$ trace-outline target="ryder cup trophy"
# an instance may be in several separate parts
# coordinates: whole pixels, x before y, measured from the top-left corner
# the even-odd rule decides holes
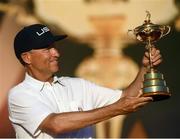
[[[153,101],[157,101],[166,99],[170,97],[171,95],[164,79],[163,74],[158,71],[153,66],[151,59],[151,51],[154,46],[155,48],[154,44],[156,41],[160,39],[166,35],[170,32],[170,28],[169,26],[159,25],[151,23],[150,18],[151,16],[149,12],[147,11],[146,10],[147,15],[143,25],[137,27],[133,30],[128,30],[131,31],[132,31],[136,38],[138,40],[146,44],[145,48],[148,50],[149,55],[150,67],[148,67],[148,71],[144,76],[143,86],[142,90],[143,92],[142,96],[148,96],[153,97]]]

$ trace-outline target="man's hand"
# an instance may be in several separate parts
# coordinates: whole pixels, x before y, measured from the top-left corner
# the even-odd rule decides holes
[[[154,100],[150,97],[130,97],[126,96],[128,97],[124,97],[120,99],[116,102],[117,104],[118,109],[119,107],[119,113],[122,114],[126,114],[137,111],[138,109],[144,106],[148,103]]]
[[[159,50],[153,47],[151,51],[151,59],[153,66],[155,66],[159,65],[162,61],[162,57]],[[145,52],[145,54],[142,60],[142,63],[144,67],[149,67],[150,65],[149,57],[149,53],[147,52]]]

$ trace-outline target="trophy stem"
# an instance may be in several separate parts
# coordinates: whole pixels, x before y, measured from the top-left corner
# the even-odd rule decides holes
[[[149,38],[148,44],[146,46],[147,50],[148,48],[149,59],[150,67],[150,71],[153,70],[152,57],[152,48],[154,46],[152,46]]]

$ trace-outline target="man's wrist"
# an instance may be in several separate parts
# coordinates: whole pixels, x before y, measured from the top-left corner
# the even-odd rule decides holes
[[[150,66],[142,66],[141,69],[143,71],[146,73],[150,68]]]

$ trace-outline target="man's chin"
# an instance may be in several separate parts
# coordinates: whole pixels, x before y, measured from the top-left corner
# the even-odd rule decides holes
[[[50,70],[54,73],[55,73],[59,71],[59,67],[54,67]]]

